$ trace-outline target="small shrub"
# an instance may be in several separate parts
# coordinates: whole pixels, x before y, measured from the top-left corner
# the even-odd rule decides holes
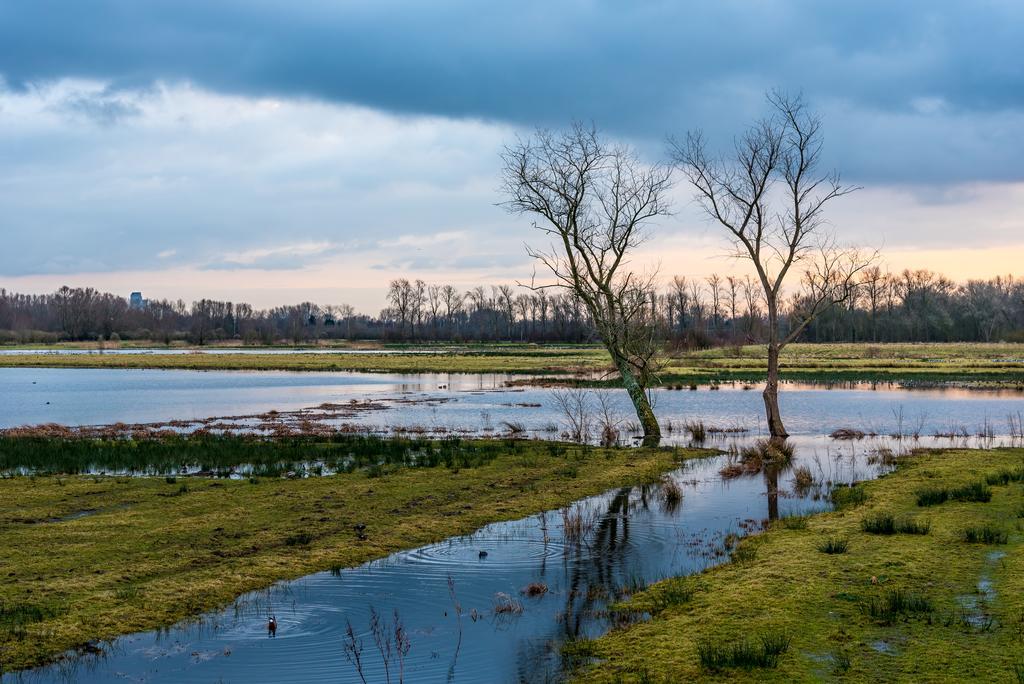
[[[174,476],[167,476],[164,481],[168,484],[174,484],[177,482],[177,478]]]
[[[820,552],[831,555],[847,553],[848,547],[848,539],[830,538],[820,543],[819,543],[817,547]]]
[[[864,532],[872,534],[889,535],[894,535],[897,531],[895,518],[892,514],[884,513],[878,513],[865,517],[861,522],[861,527]]]
[[[1005,544],[1008,540],[1008,533],[1003,529],[991,524],[984,524],[986,525],[968,527],[963,534],[964,541],[968,543],[999,544]]]

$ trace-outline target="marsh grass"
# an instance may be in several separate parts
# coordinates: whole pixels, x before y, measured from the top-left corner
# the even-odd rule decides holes
[[[848,485],[839,483],[834,485],[829,495],[830,501],[836,509],[842,509],[849,508],[861,505],[867,501],[868,497],[867,493],[863,486],[857,485]]]
[[[645,598],[649,599],[649,609],[652,614],[657,614],[668,608],[689,603],[697,591],[692,584],[678,579],[674,579],[657,585],[650,590]]]
[[[951,500],[962,502],[973,502],[986,503],[992,500],[992,490],[982,482],[975,482],[951,489],[949,495]]]
[[[670,510],[674,510],[681,502],[683,498],[683,494],[682,489],[676,479],[668,475],[664,475],[661,481],[661,492],[662,498],[666,506]]]
[[[707,428],[703,421],[687,421],[683,427],[690,436],[692,441],[696,443],[702,443],[706,440],[708,432]]]
[[[830,656],[833,665],[832,670],[834,675],[841,676],[850,670],[852,666],[852,662],[849,653],[846,649],[839,648],[832,652]]]
[[[1012,482],[1020,482],[1024,481],[1024,466],[1013,470],[1007,469],[1003,469],[999,471],[988,474],[985,479],[986,484],[993,486],[1005,486]]]
[[[849,546],[849,540],[837,538],[829,538],[818,544],[817,548],[820,552],[831,555],[847,553],[846,552]]]
[[[805,466],[799,466],[794,469],[794,485],[798,491],[805,491],[816,484],[813,474],[809,467]]]
[[[755,544],[749,541],[740,544],[733,549],[730,555],[731,562],[739,564],[746,564],[751,563],[756,560],[757,552],[757,548]]]
[[[779,521],[783,528],[791,530],[803,530],[807,529],[810,516],[804,515],[796,515],[783,518]]]
[[[992,491],[986,482],[979,481],[951,488],[947,488],[935,486],[929,486],[919,489],[915,493],[917,504],[920,507],[939,505],[948,501],[986,503],[991,502]]]
[[[782,441],[763,438],[741,448],[739,454],[741,460],[745,462],[764,463],[785,463],[793,458],[795,447],[787,441]]]
[[[916,519],[907,517],[901,517],[896,520],[896,532],[901,534],[920,535],[926,535],[930,533],[931,526],[928,521],[920,521]]]
[[[863,606],[864,612],[872,618],[886,624],[891,624],[899,617],[930,613],[934,612],[934,606],[928,598],[921,595],[910,593],[902,589],[897,588],[888,590],[882,597],[871,597]]]
[[[8,639],[22,640],[28,636],[28,627],[57,615],[61,612],[55,605],[24,603],[13,603],[0,601],[0,646]]]
[[[1008,532],[1002,528],[990,523],[976,526],[971,526],[965,529],[962,537],[964,542],[971,543],[994,544],[1006,544],[1008,540]]]
[[[862,519],[861,524],[862,531],[870,534],[883,535],[905,534],[918,535],[927,535],[930,531],[930,523],[907,517],[897,517],[889,513],[876,513]]]
[[[861,528],[865,533],[880,535],[891,535],[896,534],[897,530],[895,517],[891,514],[887,513],[877,513],[864,517],[861,521]]]
[[[340,434],[265,438],[253,435],[212,435],[165,436],[137,439],[109,438],[0,437],[0,473],[32,472],[39,474],[127,473],[145,475],[166,475],[167,484],[176,484],[184,471],[225,476],[241,471],[252,477],[278,477],[289,474],[307,476],[325,472],[352,472],[363,469],[375,476],[383,475],[388,467],[427,467],[468,468],[483,465],[517,447],[514,440],[465,440],[452,436],[441,440],[413,437]],[[559,445],[552,456],[563,456],[567,447]],[[573,446],[577,452],[587,453],[591,447]]]
[[[130,601],[139,597],[141,592],[138,586],[133,584],[130,584],[119,588],[115,592],[115,598],[121,601]]]
[[[515,599],[507,593],[499,592],[494,596],[493,611],[495,615],[507,615],[516,616],[522,614],[524,609],[522,603]]]
[[[706,670],[712,672],[735,668],[749,670],[760,668],[775,668],[778,664],[780,656],[789,650],[791,643],[791,636],[783,632],[769,632],[759,636],[753,640],[747,638],[728,643],[722,643],[709,639],[703,639],[697,642],[697,652],[702,667]]]
[[[316,537],[310,532],[300,532],[300,533],[286,537],[285,542],[285,546],[305,546],[310,544]]]

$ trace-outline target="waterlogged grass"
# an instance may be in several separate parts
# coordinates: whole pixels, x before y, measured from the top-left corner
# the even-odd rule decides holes
[[[521,442],[471,440],[454,437],[438,440],[422,438],[388,438],[372,435],[338,434],[327,436],[300,436],[270,439],[255,436],[203,434],[199,435],[137,440],[117,438],[99,439],[82,438],[60,439],[45,437],[0,437],[0,474],[31,472],[36,474],[135,473],[154,475],[173,475],[183,472],[198,472],[221,476],[244,474],[251,477],[308,476],[366,469],[371,476],[379,476],[396,467],[430,467],[463,468],[483,465],[502,455],[520,450]],[[529,452],[563,457],[571,447],[560,442],[530,444]]]
[[[241,479],[182,476],[136,477],[85,475],[19,476],[0,479],[0,670],[11,670],[40,663],[88,642],[161,626],[227,603],[239,594],[311,572],[348,567],[404,549],[471,532],[485,524],[561,507],[579,498],[630,483],[655,482],[681,458],[709,452],[665,450],[610,450],[533,442],[461,442],[471,461],[436,460],[432,467],[402,467],[394,453],[424,449],[422,444],[389,441],[379,444],[381,465],[363,467],[339,475],[298,479],[264,476]],[[266,462],[292,462],[297,451],[341,448],[340,443],[309,441],[261,444],[201,440],[192,448],[187,441],[173,441],[173,450],[189,453],[190,447],[212,459],[218,445],[228,453],[218,464],[234,463],[247,452],[266,455]],[[136,445],[147,455],[124,460],[120,445],[101,443],[88,447],[54,440],[50,449],[87,454],[75,467],[111,452],[117,464],[158,463],[161,470],[167,463],[162,447]],[[36,443],[24,451],[43,458],[44,445]],[[284,456],[273,457],[275,446]]]
[[[204,354],[201,347],[190,354],[119,355],[115,354],[63,355],[16,354],[0,356],[0,367],[9,366],[260,370],[402,372],[528,373],[532,374],[605,372],[612,369],[607,353],[597,345],[502,345],[421,346],[427,353],[410,355],[390,354]],[[1024,344],[805,344],[788,345],[782,355],[782,378],[790,380],[828,382],[868,381],[1003,387],[1024,389]],[[660,384],[674,388],[731,382],[756,383],[763,380],[766,364],[764,346],[750,345],[739,347],[724,347],[694,352],[663,352]]]
[[[613,631],[576,649],[588,656],[575,675],[584,682],[773,681],[923,681],[1015,681],[1024,658],[1024,520],[1016,517],[1024,506],[1024,482],[1010,478],[989,478],[990,473],[1015,472],[1024,462],[1024,449],[924,452],[906,459],[895,473],[842,491],[843,508],[807,518],[807,525],[778,524],[744,543],[756,543],[757,556],[740,563],[730,563],[687,578],[675,578],[650,586],[621,607],[651,611],[653,619]],[[991,481],[989,500],[949,500],[928,510],[927,520],[920,519],[919,492],[929,486],[951,491]],[[653,611],[651,602],[664,585],[690,587],[688,600]],[[760,645],[761,635],[778,635],[788,646],[771,659]],[[881,519],[892,535],[865,532],[864,521]],[[974,542],[967,542],[967,531],[974,529]]]
[[[20,354],[0,355],[0,367],[102,368],[212,370],[348,371],[402,373],[498,373],[521,374],[583,373],[610,368],[608,354],[602,349],[590,346],[572,346],[536,347],[528,346],[520,348],[460,348],[429,350],[417,354],[358,353],[342,354],[278,353],[270,354],[221,352],[216,354],[203,353],[200,348],[189,354]]]

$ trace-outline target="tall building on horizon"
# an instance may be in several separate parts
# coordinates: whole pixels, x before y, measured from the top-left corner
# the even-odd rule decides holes
[[[136,309],[140,310],[146,308],[146,300],[142,296],[141,292],[136,291],[130,294],[129,303],[129,307],[132,309]]]

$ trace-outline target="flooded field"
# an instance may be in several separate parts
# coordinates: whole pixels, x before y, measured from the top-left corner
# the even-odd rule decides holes
[[[833,486],[878,477],[911,447],[1020,444],[1021,393],[906,389],[867,385],[837,387],[786,385],[781,402],[796,452],[788,465],[755,472],[730,471],[735,452],[762,434],[760,392],[743,386],[654,391],[655,405],[672,445],[694,443],[687,421],[717,428],[702,443],[727,453],[685,463],[661,484],[613,490],[563,509],[485,527],[473,534],[397,554],[362,566],[320,573],[241,597],[229,608],[168,629],[125,636],[47,668],[4,676],[3,682],[127,681],[160,682],[229,681],[334,682],[384,681],[401,667],[407,681],[495,682],[560,681],[566,669],[560,646],[574,639],[599,635],[620,621],[641,620],[648,616],[608,612],[609,604],[662,578],[693,573],[728,559],[740,539],[774,519],[825,510]],[[268,414],[279,426],[418,434],[515,435],[558,438],[567,431],[564,390],[511,385],[512,376],[106,370],[12,369],[0,371],[0,413],[5,427],[52,422],[74,425],[181,420],[178,429],[257,430]],[[627,444],[631,434],[629,405],[622,390],[591,390],[579,395],[592,415],[613,416]],[[379,639],[393,640],[397,624],[405,641],[376,647],[374,621]],[[265,624],[271,615],[279,622],[277,637],[269,639]]]
[[[0,368],[0,428],[42,424],[83,425],[193,421],[196,428],[214,419],[221,428],[252,429],[253,417],[275,411],[275,420],[286,425],[319,423],[328,428],[344,427],[388,433],[398,431],[437,435],[450,434],[482,435],[515,432],[529,436],[559,438],[569,428],[559,392],[547,388],[518,385],[525,377],[499,374],[391,374],[324,372]],[[894,385],[862,384],[835,386],[784,384],[780,398],[787,427],[793,436],[822,436],[847,427],[867,434],[918,437],[991,437],[1018,434],[1024,407],[1024,393],[1011,390],[904,389]],[[748,385],[725,385],[687,390],[654,389],[654,406],[670,443],[686,443],[685,422],[700,421],[727,434],[757,435],[764,429],[763,408],[759,388]],[[634,416],[626,394],[619,389],[590,390],[584,400],[590,428],[595,428],[599,418],[614,423],[625,439],[630,435]],[[372,402],[375,410],[345,410],[354,403]]]
[[[384,660],[376,648],[370,626],[373,611],[392,626],[397,617],[409,637],[409,650],[404,659],[406,682],[558,682],[564,669],[559,647],[566,641],[601,634],[617,622],[646,618],[642,615],[610,614],[608,604],[662,578],[695,572],[726,560],[739,538],[775,518],[824,510],[831,484],[873,477],[890,466],[869,458],[869,450],[857,444],[827,450],[803,449],[793,463],[811,467],[816,483],[798,488],[791,469],[731,478],[720,475],[728,456],[689,461],[670,475],[671,484],[617,489],[559,510],[482,528],[474,534],[400,553],[360,567],[320,573],[240,597],[232,607],[167,630],[130,635],[99,646],[103,655],[76,657],[48,668],[6,677],[3,682],[125,681],[166,682],[224,681],[357,682],[361,679],[343,649],[349,624],[363,648],[361,659],[366,682],[384,682]],[[277,638],[268,638],[265,621],[273,614],[279,623]],[[394,650],[389,662],[393,677],[399,662]]]

